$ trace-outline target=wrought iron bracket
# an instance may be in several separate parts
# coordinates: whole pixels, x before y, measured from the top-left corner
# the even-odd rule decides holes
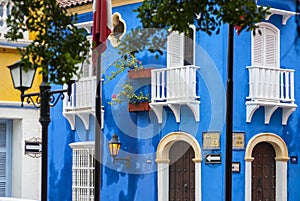
[[[35,108],[40,108],[41,104],[41,96],[43,96],[43,95],[47,97],[50,107],[54,107],[58,102],[59,100],[63,100],[65,98],[65,94],[63,93],[67,93],[68,97],[68,101],[70,101],[70,98],[72,90],[71,84],[72,86],[73,82],[71,82],[67,84],[68,88],[66,89],[53,90],[53,91],[50,90],[50,86],[46,87],[49,89],[45,89],[44,94],[41,92],[32,93],[24,94],[23,90],[21,93],[21,107],[23,107],[23,104],[24,100],[29,104],[31,104],[32,103]]]

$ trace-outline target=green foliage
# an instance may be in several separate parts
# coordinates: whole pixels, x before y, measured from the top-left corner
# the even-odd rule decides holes
[[[121,57],[111,64],[111,66],[116,69],[107,77],[109,81],[114,78],[119,74],[126,70],[140,70],[145,69],[141,61],[137,59],[136,54],[140,52],[147,51],[156,54],[157,59],[159,55],[163,55],[163,52],[166,48],[167,34],[168,34],[165,30],[157,29],[145,29],[141,27],[136,27],[138,28],[133,29],[125,35],[125,36],[122,40],[118,41],[119,43],[117,48]]]
[[[118,46],[119,53],[123,55],[129,53],[134,55],[135,54],[139,52],[141,52],[145,50],[149,51],[151,53],[157,53],[160,55],[164,54],[161,50],[166,49],[166,45],[167,37],[168,33],[163,29],[147,28],[145,28],[138,26],[125,35],[125,39],[121,40]]]
[[[144,95],[142,91],[140,91],[137,93],[136,94],[134,88],[130,83],[126,82],[122,87],[124,89],[120,91],[117,95],[115,94],[112,95],[112,102],[110,102],[108,103],[112,105],[115,103],[121,104],[123,102],[133,103],[145,102],[149,102],[150,100],[150,96],[148,95]]]
[[[74,24],[77,20],[77,16],[72,14],[68,14],[66,10],[58,6],[56,0],[25,0],[19,1],[15,0],[11,15],[9,17],[7,22],[9,30],[5,37],[13,41],[23,38],[23,32],[28,31],[34,33],[36,37],[32,40],[30,44],[24,48],[18,48],[21,55],[21,63],[23,63],[26,68],[41,68],[42,73],[49,78],[49,82],[60,84],[63,84],[67,82],[71,79],[78,69],[75,64],[83,62],[87,57],[89,49],[89,43],[83,30],[79,30]]]
[[[135,55],[132,53],[128,53],[130,54],[125,54],[120,58],[116,60],[116,61],[111,64],[116,70],[111,72],[112,73],[108,76],[107,77],[108,80],[112,80],[114,78],[119,74],[126,70],[126,69],[131,70],[140,70],[144,69],[144,66],[143,66],[141,61],[137,59]]]
[[[200,30],[205,32],[210,36],[213,32],[220,33],[220,25],[229,23],[230,24],[240,26],[242,30],[253,30],[257,28],[256,23],[261,22],[269,10],[257,6],[254,0],[228,0],[227,1],[221,0],[178,0],[144,0],[141,6],[136,10],[144,28],[156,28],[176,30],[180,32],[189,33],[189,27],[192,23],[196,25],[196,30]]]

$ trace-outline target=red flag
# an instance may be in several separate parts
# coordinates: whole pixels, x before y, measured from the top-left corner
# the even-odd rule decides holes
[[[239,36],[242,30],[242,25],[234,25],[234,27],[238,35]],[[241,17],[240,15],[240,20],[243,20],[245,16],[243,14]]]
[[[238,35],[239,36],[241,32],[242,26],[236,25],[234,25],[234,27]]]
[[[112,17],[111,0],[94,0],[93,7],[93,49],[97,48],[98,47],[101,54],[106,48],[106,40],[110,33],[111,33],[112,27]],[[97,46],[102,45],[99,47]]]

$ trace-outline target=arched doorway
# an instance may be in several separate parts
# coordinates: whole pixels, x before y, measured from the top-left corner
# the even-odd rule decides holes
[[[276,175],[275,156],[275,151],[272,145],[266,142],[259,142],[254,148],[252,153],[252,157],[255,159],[252,162],[252,200],[268,200],[272,201],[275,200],[275,179]]]
[[[177,197],[173,194],[179,194],[188,191],[185,196],[191,196],[187,200],[193,199],[199,201],[201,201],[201,163],[202,159],[200,146],[197,140],[191,135],[187,133],[183,132],[172,132],[161,139],[157,149],[156,160],[158,167],[158,184],[157,188],[158,192],[158,201],[165,201],[172,200],[172,197]],[[172,169],[177,169],[183,170],[182,174],[173,173]],[[172,190],[172,182],[175,182],[176,187],[180,187],[180,190]],[[181,150],[178,154],[178,149],[182,149],[187,151],[183,151]],[[187,172],[183,174],[185,168]],[[190,164],[178,164],[181,163],[188,163]],[[183,178],[189,176],[189,179]]]
[[[260,196],[275,197],[275,201],[287,200],[287,161],[289,160],[287,147],[283,139],[276,135],[272,133],[263,133],[256,135],[250,139],[247,145],[245,159],[245,201],[260,200],[256,198]],[[259,165],[263,166],[264,169],[267,164],[266,169],[271,169],[270,172],[264,172],[256,173],[259,171],[264,171],[261,169],[256,171],[256,167]],[[267,189],[262,187],[272,184],[271,188],[275,187],[274,190]],[[274,193],[274,195],[266,195],[269,193]],[[269,182],[269,184],[263,184],[263,182]],[[269,177],[273,177],[274,175],[274,180]],[[265,199],[272,200],[267,198]]]
[[[169,200],[172,201],[182,200],[195,201],[195,167],[192,160],[195,156],[193,148],[187,143],[183,141],[176,141],[172,146],[169,153],[170,158],[169,175]]]

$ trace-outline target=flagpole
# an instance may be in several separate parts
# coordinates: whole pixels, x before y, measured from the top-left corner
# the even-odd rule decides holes
[[[97,85],[95,101],[95,111],[96,115],[95,128],[95,152],[94,165],[95,169],[94,176],[94,201],[100,201],[100,197],[101,179],[101,162],[103,141],[102,139],[101,120],[102,122],[101,115],[101,104],[102,100],[101,93],[102,89],[101,82],[101,53],[100,53],[97,58],[96,63],[96,81]]]
[[[233,60],[234,54],[233,56],[234,40],[234,26],[230,24],[229,26],[228,35],[228,47],[227,68],[227,76],[226,97],[226,152],[225,173],[225,200],[228,201],[232,201],[232,142],[233,120]]]

